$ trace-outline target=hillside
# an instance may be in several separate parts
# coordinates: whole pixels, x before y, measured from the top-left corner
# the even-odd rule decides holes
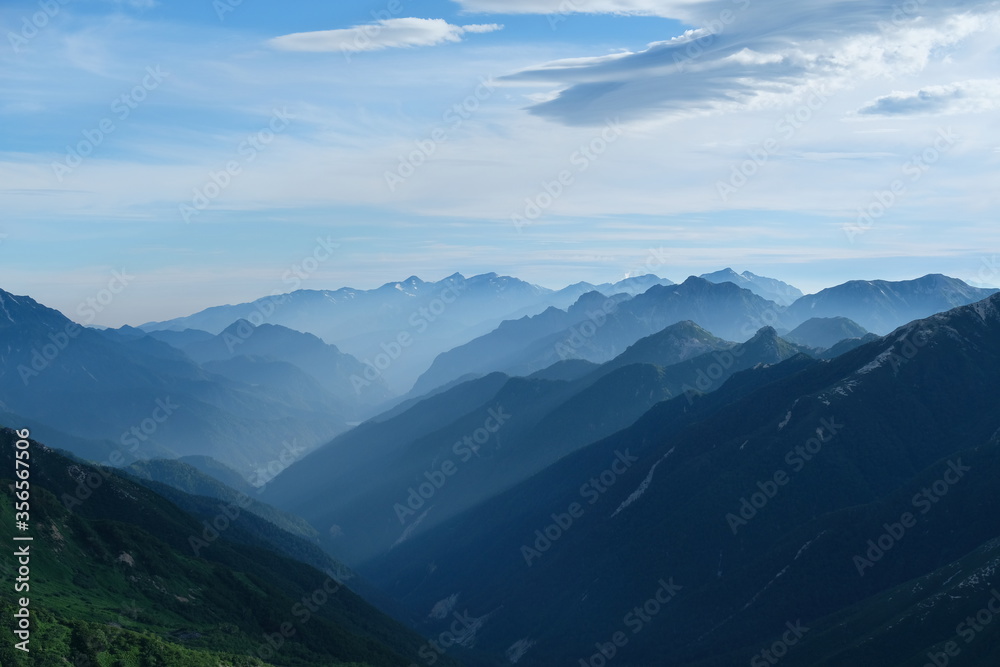
[[[29,659],[6,642],[0,649],[0,660],[6,665],[56,665],[67,659],[104,665],[118,660],[138,665],[362,665],[394,667],[415,656],[424,640],[376,611],[329,575],[265,549],[231,543],[223,527],[215,540],[202,523],[160,496],[106,469],[100,470],[74,461],[36,442],[30,442],[31,552],[30,600],[35,623]],[[4,525],[13,525],[13,430],[0,431],[4,500],[0,508]],[[311,610],[297,601],[313,596],[323,602]],[[3,614],[12,613],[11,600],[3,597]],[[268,646],[266,636],[276,636],[277,651]]]

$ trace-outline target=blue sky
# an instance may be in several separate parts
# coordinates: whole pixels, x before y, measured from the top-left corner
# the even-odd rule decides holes
[[[549,286],[618,279],[642,266],[674,280],[728,266],[786,280],[809,292],[853,278],[903,279],[938,271],[973,282],[999,285],[996,174],[1000,156],[999,8],[991,2],[908,0],[485,0],[261,3],[250,0],[16,0],[0,7],[0,287],[73,314],[81,301],[101,290],[123,267],[132,280],[95,322],[112,326],[184,315],[211,305],[249,300],[283,288],[289,267],[309,266],[302,288],[371,287],[415,274],[427,279],[494,271]],[[319,238],[339,244],[332,256],[311,266]]]

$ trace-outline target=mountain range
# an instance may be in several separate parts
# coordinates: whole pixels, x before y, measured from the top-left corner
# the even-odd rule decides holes
[[[996,503],[995,476],[1000,470],[1000,412],[994,399],[1000,383],[1000,296],[907,325],[828,362],[795,355],[784,362],[737,373],[718,390],[695,398],[677,397],[657,404],[630,427],[580,449],[487,502],[405,542],[360,569],[414,609],[429,609],[448,600],[496,614],[480,640],[497,654],[518,655],[518,664],[547,665],[577,655],[585,660],[619,631],[627,631],[628,644],[616,649],[624,665],[723,665],[747,663],[782,636],[788,622],[810,628],[783,662],[796,665],[845,664],[911,665],[944,647],[967,612],[990,601],[1000,525],[994,514],[970,509]],[[968,664],[987,664],[999,630],[989,628]],[[629,609],[661,594],[655,618],[627,621]],[[663,582],[670,586],[669,605],[662,598]]]
[[[15,650],[11,641],[0,646],[0,660],[4,665],[127,664],[186,666],[205,665],[328,665],[394,667],[417,659],[426,644],[420,636],[370,606],[350,590],[339,569],[320,569],[274,551],[273,543],[294,543],[295,538],[231,502],[224,505],[172,490],[169,499],[110,469],[93,467],[29,440],[31,496],[30,588],[21,589],[29,597],[33,631],[28,653]],[[5,525],[13,525],[14,487],[9,471],[14,471],[15,431],[0,429],[0,458],[5,472],[0,513]],[[3,596],[0,609],[9,618],[15,613],[14,599]],[[440,664],[457,665],[453,657],[441,655]],[[5,578],[14,570],[3,560]]]
[[[731,268],[727,268],[716,272],[703,274],[699,277],[713,283],[730,282],[755,293],[782,306],[788,306],[804,295],[799,289],[784,282],[776,279],[759,276],[749,271],[738,273]]]
[[[624,667],[832,666],[995,665],[1000,625],[976,620],[997,599],[1000,523],[992,511],[1000,457],[1000,293],[936,274],[905,281],[851,281],[807,296],[779,281],[728,269],[675,283],[650,275],[552,290],[495,274],[427,283],[415,277],[372,290],[302,291],[138,327],[87,329],[31,299],[0,291],[0,425],[30,429],[38,655],[30,665],[85,660],[92,664],[263,665],[620,665]],[[334,588],[292,635],[281,638],[282,623],[326,582]],[[3,521],[14,522],[14,475],[4,471]],[[14,471],[14,432],[1,430],[3,470]],[[1,664],[29,664],[8,645],[0,648]]]

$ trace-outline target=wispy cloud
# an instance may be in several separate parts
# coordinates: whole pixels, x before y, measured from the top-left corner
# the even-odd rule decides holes
[[[352,52],[373,51],[392,48],[431,46],[449,42],[460,42],[466,33],[486,33],[501,30],[503,26],[498,24],[453,25],[442,19],[406,18],[393,18],[343,29],[295,33],[277,37],[268,41],[273,48],[289,51],[318,52]]]
[[[879,116],[973,113],[1000,109],[1000,79],[974,79],[946,85],[929,86],[916,91],[896,92],[878,98],[859,109],[857,114]]]
[[[659,16],[675,18],[683,15],[685,9],[697,3],[673,0],[454,0],[468,11],[488,13],[523,14],[563,14],[580,13],[649,16]]]
[[[508,11],[563,12],[569,11],[650,13],[676,17],[698,27],[672,39],[651,43],[644,50],[545,63],[516,72],[505,79],[509,83],[551,87],[548,95],[535,96],[530,112],[571,125],[596,125],[615,115],[627,119],[713,113],[786,104],[806,87],[846,88],[862,80],[914,75],[958,47],[967,37],[996,29],[999,16],[993,3],[958,0],[919,7],[911,14],[900,13],[889,0],[862,3],[839,0],[820,0],[806,5],[778,0],[758,3],[711,0],[704,2],[613,1],[556,3],[524,0]],[[459,0],[466,8],[499,11],[499,4],[490,0]]]

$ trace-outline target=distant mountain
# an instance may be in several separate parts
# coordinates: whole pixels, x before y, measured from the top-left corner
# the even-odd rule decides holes
[[[589,319],[593,322],[630,297],[624,296],[613,299],[593,290],[585,294],[564,311],[551,306],[539,315],[502,322],[496,329],[465,344],[444,352],[435,359],[428,370],[419,377],[410,393],[411,396],[419,396],[466,374],[484,375],[491,372],[514,368],[526,375],[547,367],[560,360],[555,345],[569,327]],[[557,339],[552,343],[547,342],[553,337]]]
[[[833,359],[849,351],[880,338],[875,334],[869,333],[860,338],[851,338],[840,341],[822,352],[817,356],[821,359]]]
[[[690,321],[683,321],[666,327],[662,330],[637,341],[615,358],[603,365],[603,370],[607,371],[637,363],[651,364],[663,367],[670,366],[711,351],[727,349],[733,347],[734,343],[722,340]]]
[[[917,279],[897,282],[880,280],[869,281],[855,280],[802,297],[788,308],[788,318],[797,324],[813,318],[842,316],[849,318],[869,331],[883,335],[908,322],[981,300],[1000,290],[969,287],[964,281],[937,274],[932,274]]]
[[[0,409],[50,428],[53,435],[61,431],[79,440],[59,442],[79,455],[122,465],[138,458],[196,455],[210,455],[248,476],[271,464],[292,441],[304,451],[347,429],[348,413],[333,402],[309,402],[267,387],[232,380],[207,372],[182,352],[135,329],[97,331],[78,326],[59,313],[32,300],[0,292]]]
[[[349,538],[343,546],[332,543],[330,548],[349,564],[357,564],[398,544],[527,478],[575,450],[631,424],[656,403],[687,392],[706,393],[718,389],[734,373],[802,355],[803,348],[780,339],[772,327],[763,328],[746,343],[733,344],[718,340],[692,323],[680,323],[635,344],[622,363],[616,359],[583,375],[536,374],[530,378],[508,378],[498,373],[455,386],[376,423],[369,422],[341,436],[281,473],[262,494],[263,500],[303,516],[316,526],[337,526],[337,533]],[[665,364],[634,363],[642,357]]]
[[[845,317],[833,317],[831,318],[811,318],[783,336],[786,340],[818,349],[827,349],[846,339],[862,338],[869,332],[853,321]]]
[[[196,455],[183,456],[177,460],[193,467],[210,477],[237,491],[250,494],[255,488],[246,479],[235,470],[208,456]]]
[[[748,271],[738,274],[730,267],[716,272],[703,274],[699,277],[714,283],[730,282],[742,288],[747,289],[764,298],[784,306],[790,305],[804,294],[800,290],[779,280],[756,275]]]
[[[460,590],[464,605],[498,611],[477,645],[498,655],[520,646],[518,665],[559,665],[567,655],[587,658],[619,631],[639,628],[615,649],[620,664],[716,667],[751,663],[792,627],[806,627],[782,660],[782,665],[920,665],[957,634],[956,626],[992,600],[1000,522],[995,513],[970,510],[1000,503],[995,481],[1000,469],[1000,295],[914,322],[826,362],[795,356],[780,364],[745,369],[712,393],[659,402],[633,425],[577,451],[493,499],[400,544],[361,570],[418,613]],[[1000,627],[991,627],[971,644],[958,643],[971,665],[988,665],[997,655]],[[645,612],[650,620],[622,616],[655,598]]]
[[[246,358],[269,362],[283,362],[292,365],[318,383],[338,401],[343,409],[363,410],[363,406],[370,406],[382,403],[392,395],[381,378],[375,376],[371,379],[366,378],[367,367],[351,355],[343,353],[335,346],[325,343],[314,335],[293,330],[279,325],[263,324],[256,326],[245,320],[237,320],[217,336],[182,345],[181,349],[193,359],[204,365],[211,362],[223,362]],[[246,381],[252,380],[252,375],[231,364],[206,368]],[[289,375],[283,382],[293,382]],[[281,381],[271,381],[277,385]]]
[[[123,468],[123,472],[127,473],[143,482],[148,481],[157,482],[194,496],[204,496],[239,506],[243,509],[267,521],[290,534],[310,540],[317,536],[317,532],[305,520],[281,511],[262,503],[255,498],[255,489],[247,493],[229,486],[202,472],[190,464],[175,460],[152,459],[133,463]]]
[[[553,364],[528,376],[529,379],[559,380],[568,381],[573,381],[585,377],[600,367],[600,365],[595,363],[580,359],[567,359]]]
[[[673,281],[650,274],[626,277],[620,281],[597,284],[582,281],[543,296],[538,302],[514,312],[504,314],[502,318],[493,322],[491,329],[505,320],[515,320],[538,314],[551,307],[564,310],[571,306],[582,296],[591,292],[597,292],[606,296],[624,295],[629,296],[635,296],[644,292],[654,285],[674,285]]]
[[[194,343],[209,341],[215,336],[207,331],[192,329],[185,329],[180,331],[172,330],[155,330],[146,332],[149,336],[169,344],[174,347],[182,349]]]
[[[654,285],[667,286],[676,284],[668,279],[659,277],[654,274],[644,274],[646,275],[631,276],[612,283],[604,283],[594,286],[593,289],[602,293],[608,296],[624,293],[632,296],[636,296],[645,292]]]
[[[213,307],[187,317],[141,325],[145,331],[199,329],[218,335],[238,320],[246,320],[256,325],[272,324],[311,334],[372,366],[393,391],[403,394],[436,355],[490,330],[508,314],[527,308],[539,312],[552,291],[514,278],[488,273],[467,278],[457,273],[440,281],[426,282],[415,276],[370,290],[343,288],[336,290],[300,290],[288,294],[265,297],[249,303]]]
[[[504,322],[492,332],[440,355],[414,385],[413,394],[423,393],[470,372],[481,374],[496,371],[517,375],[529,375],[562,359],[577,358],[599,363],[612,359],[638,340],[677,322],[689,320],[717,336],[731,340],[745,341],[762,326],[780,321],[775,304],[728,282],[717,284],[691,276],[683,284],[667,286],[655,285],[635,298],[621,297],[610,299],[597,291],[585,294],[572,306],[564,311],[553,308],[533,317]]]
[[[31,629],[29,654],[14,649],[12,640],[0,644],[0,662],[11,667],[72,663],[76,665],[153,664],[187,667],[206,665],[263,665],[262,655],[273,665],[329,664],[394,667],[416,661],[425,640],[373,608],[348,589],[331,567],[326,573],[262,546],[267,524],[235,506],[172,491],[174,499],[197,510],[193,515],[149,489],[112,470],[88,467],[34,441],[30,442],[31,538],[21,546],[30,552],[30,588],[21,592],[30,599]],[[8,524],[14,520],[14,432],[3,428],[0,432],[1,519]],[[14,597],[0,597],[0,612],[10,618],[15,612]],[[451,666],[463,651],[457,647],[438,659]],[[307,607],[303,600],[323,600]],[[84,479],[98,480],[81,487]]]

